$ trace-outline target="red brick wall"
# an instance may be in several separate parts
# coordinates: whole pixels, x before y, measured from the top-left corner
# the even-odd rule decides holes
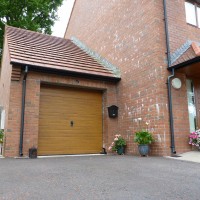
[[[174,124],[175,132],[175,142],[176,150],[178,153],[182,152],[180,153],[186,152],[191,150],[191,146],[189,146],[188,141],[188,136],[190,131],[189,126],[188,104],[187,99],[186,77],[186,76],[180,73],[176,73],[176,77],[181,79],[182,83],[182,87],[179,89],[173,89],[173,86],[172,89],[173,111]]]
[[[188,40],[200,41],[200,29],[192,25],[186,23],[185,6],[185,0],[168,0],[167,3],[168,20],[169,26],[170,45],[171,53],[175,51],[179,48]],[[192,149],[191,148],[191,147],[187,145],[188,141],[189,126],[188,111],[187,99],[186,86],[186,81],[187,77],[183,74],[178,74],[177,72],[179,78],[181,78],[183,85],[183,87],[178,91],[174,90],[173,96],[174,102],[174,113],[175,129],[176,133],[175,138],[177,149],[178,152],[184,152]],[[199,85],[195,85],[196,89],[198,89]],[[192,79],[194,78],[190,77],[188,78]],[[198,109],[197,112],[199,112]]]
[[[26,98],[25,111],[24,136],[23,150],[26,157],[28,154],[28,149],[34,146],[37,147],[38,141],[38,134],[39,112],[40,88],[42,82],[59,85],[70,86],[82,87],[94,89],[99,89],[104,91],[103,96],[103,145],[107,148],[110,135],[114,135],[118,129],[117,123],[117,119],[112,119],[108,118],[107,106],[117,103],[116,96],[116,85],[113,83],[109,83],[102,81],[98,81],[80,78],[76,78],[54,75],[41,74],[33,72],[29,72],[27,78]],[[4,156],[9,157],[19,156],[19,142],[20,132],[21,110],[22,77],[20,81],[11,81],[11,93],[9,111],[9,116],[7,130],[9,130],[7,133],[7,140],[6,140]]]
[[[8,113],[8,117],[6,133],[6,140],[4,144],[4,156],[9,156],[14,157],[19,155],[19,141],[20,133],[21,113],[21,108],[22,100],[21,102],[22,94],[22,78],[21,76],[21,81],[11,81],[10,89],[9,108]]]
[[[165,155],[169,153],[169,129],[167,101],[166,79],[168,75],[166,68],[165,41],[163,15],[163,8],[162,1],[139,1],[123,0],[109,1],[103,0],[99,1],[77,0],[70,21],[65,37],[68,38],[74,36],[78,38],[84,43],[120,68],[122,75],[122,80],[118,85],[119,125],[119,131],[128,141],[128,153],[137,153],[137,145],[133,143],[133,136],[135,131],[138,130],[137,118],[143,118],[143,129],[146,121],[150,121],[149,129],[153,132],[157,142],[152,147],[152,153],[158,155]]]
[[[167,3],[168,20],[169,26],[170,43],[171,53],[172,53],[178,48],[182,45],[188,40],[200,41],[200,29],[192,25],[186,23],[185,6],[185,0],[168,0]]]
[[[133,143],[133,137],[134,133],[138,128],[137,118],[143,118],[143,128],[146,121],[150,122],[149,128],[154,134],[156,141],[152,146],[152,154],[157,155],[166,155],[170,153],[170,139],[167,88],[166,81],[169,74],[167,70],[165,35],[164,27],[163,1],[144,1],[118,0],[112,1],[100,0],[76,0],[72,15],[65,35],[65,39],[74,36],[114,64],[120,68],[122,79],[118,86],[117,90],[119,110],[119,131],[128,141],[128,153],[137,153],[137,145]],[[174,112],[175,134],[177,153],[188,151],[190,148],[187,143],[188,139],[188,118],[186,90],[184,82],[182,89],[177,91],[172,89],[173,94]],[[176,7],[177,9],[172,11],[176,13],[180,6],[173,6],[174,0],[171,0],[168,6],[168,12]],[[170,27],[170,33],[175,30],[178,35],[180,33],[171,26],[172,19],[170,15],[169,19]],[[176,5],[182,1],[175,0]],[[185,80],[185,76],[181,75],[181,79]]]

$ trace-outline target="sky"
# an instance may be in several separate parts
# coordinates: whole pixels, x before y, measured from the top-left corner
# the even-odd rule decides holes
[[[75,0],[64,0],[63,3],[63,5],[59,8],[57,13],[59,18],[55,23],[52,29],[52,35],[55,36],[61,37],[63,38],[69,19],[73,6]]]

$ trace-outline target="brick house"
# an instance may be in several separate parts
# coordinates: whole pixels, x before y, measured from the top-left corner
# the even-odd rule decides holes
[[[181,0],[152,0],[148,1],[132,0],[115,0],[111,1],[101,0],[76,0],[74,6],[68,26],[66,30],[65,38],[76,37],[115,65],[118,66],[121,72],[121,80],[117,86],[117,97],[119,109],[118,126],[118,131],[128,139],[128,153],[137,153],[137,148],[132,141],[133,134],[138,128],[138,118],[142,118],[143,122],[143,128],[146,121],[150,123],[148,128],[154,133],[156,141],[152,147],[152,153],[156,155],[166,155],[185,152],[191,150],[191,146],[188,145],[188,133],[200,127],[200,82],[199,80],[200,70],[198,69],[200,57],[200,0],[189,1]],[[109,140],[111,142],[114,132],[110,134]]]
[[[111,1],[101,0],[76,0],[72,12],[65,35],[66,40],[58,38],[11,27],[6,27],[0,84],[0,103],[5,134],[4,149],[4,156],[11,157],[21,155],[28,155],[28,148],[37,147],[39,155],[88,153],[99,153],[103,148],[107,150],[115,134],[119,133],[127,139],[127,154],[137,154],[137,145],[133,143],[134,132],[141,128],[147,128],[153,133],[156,141],[152,146],[152,155],[167,155],[185,152],[192,150],[188,143],[188,133],[200,127],[200,118],[199,114],[200,106],[200,85],[198,68],[200,57],[200,32],[199,28],[200,10],[198,1],[170,0],[152,0],[148,1],[130,0],[115,0]],[[109,118],[107,108],[111,105],[118,105],[119,111],[117,118]],[[81,147],[84,142],[87,147]],[[144,123],[149,122],[148,128]]]

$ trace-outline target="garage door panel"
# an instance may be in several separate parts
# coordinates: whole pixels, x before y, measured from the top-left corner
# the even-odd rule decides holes
[[[91,141],[89,137],[87,141],[86,139],[82,141],[78,140],[81,138],[79,137],[65,137],[67,138],[62,137],[54,138],[56,137],[52,137],[50,138],[44,138],[40,140],[40,144],[45,144],[43,145],[42,145],[41,149],[44,148],[46,147],[44,146],[50,146],[53,148],[51,149],[59,148],[59,150],[62,146],[69,147],[67,146],[74,147],[79,147],[80,149],[80,144],[82,146],[88,145],[85,147],[81,147],[88,149],[92,147],[96,147],[96,145],[101,145],[101,142],[99,142],[100,137],[94,138]],[[62,139],[62,143],[60,142]],[[55,145],[58,144],[60,145]]]
[[[63,155],[63,151],[61,150],[50,150],[46,151],[45,149],[45,153],[41,154],[44,155]],[[83,154],[82,152],[84,151],[77,149],[69,149],[67,150],[68,154],[68,155],[79,154]],[[84,152],[84,154],[95,154],[96,152],[95,148],[93,151],[93,149],[89,150],[86,149]]]
[[[40,149],[41,148],[44,147],[48,145],[48,146],[52,146],[52,150],[53,149],[56,147],[61,148],[62,150],[61,146],[66,146],[66,144],[70,144],[72,146],[76,146],[78,145],[80,149],[83,148],[88,148],[88,150],[91,146],[95,146],[100,145],[99,147],[101,151],[101,147],[102,143],[100,141],[101,138],[100,137],[88,138],[89,142],[85,141],[87,140],[80,141],[81,137],[56,137],[58,138],[52,137],[47,137],[49,138],[44,137],[44,138],[40,140],[39,145],[41,145]],[[80,146],[87,145],[85,144],[89,144],[89,146],[80,148]],[[99,154],[99,151],[98,152]]]
[[[100,115],[99,112],[103,109],[100,107],[98,108],[96,104],[91,104],[87,105],[86,102],[78,102],[79,106],[74,106],[68,107],[70,106],[65,107],[61,105],[63,104],[58,104],[63,108],[49,108],[47,104],[45,108],[45,106],[42,106],[44,107],[40,110],[44,112],[44,114],[42,114],[41,113],[41,118],[43,115],[45,116],[45,112],[49,112],[50,116],[52,115],[52,116],[56,115],[59,116],[63,113],[67,112],[71,114],[72,113],[77,114],[92,115],[90,114]],[[86,111],[87,109],[87,113],[83,113]],[[57,102],[53,103],[55,104],[56,103],[57,105]],[[69,102],[68,102],[69,104],[71,103]],[[72,103],[75,101],[71,102]],[[92,107],[92,111],[91,109]],[[81,105],[82,104],[84,105]],[[58,112],[59,111],[61,112]]]
[[[85,90],[72,88],[67,88],[67,89],[55,87],[45,87],[47,86],[41,88],[40,106],[39,135],[38,144],[38,154],[41,155],[64,154],[94,153],[99,153],[102,149],[102,93],[98,91]],[[71,126],[71,121],[73,121],[73,126]]]
[[[46,129],[42,129],[41,132],[44,132],[40,138],[41,140],[46,137],[46,138],[57,137],[55,138],[64,137],[83,137],[87,138],[87,136],[90,140],[91,142],[92,138],[101,137],[96,134],[96,132],[89,131],[87,132],[82,132],[81,129],[80,129],[76,131],[70,131],[70,130],[66,132],[65,130],[58,129],[58,131],[49,131]]]
[[[88,120],[90,120],[92,116],[90,117],[86,117],[83,119],[82,120],[74,119],[73,120],[73,127],[71,127],[71,122],[72,120],[67,119],[69,120],[58,119],[54,120],[55,119],[41,119],[39,125],[41,128],[45,128],[45,127],[49,129],[50,125],[53,129],[60,129],[60,128],[65,130],[68,129],[76,129],[84,127],[97,127],[99,128],[103,125],[101,124],[95,124],[91,121]],[[98,117],[97,120],[101,120],[102,117]],[[63,126],[60,126],[57,124],[62,123]]]
[[[63,150],[69,154],[73,153],[71,152],[78,153],[100,153],[98,152],[97,151],[97,144],[101,150],[101,144],[100,142],[96,142],[80,141],[79,140],[74,143],[71,139],[74,139],[72,138],[68,138],[64,139],[62,138],[63,143],[60,143],[60,140],[54,140],[53,143],[50,141],[49,142],[43,141],[41,142],[45,142],[41,144],[43,144],[46,143],[40,149],[41,152],[43,152],[43,155],[47,155],[48,153],[46,152],[51,151],[53,155],[54,154],[57,154],[57,151],[60,151],[62,155],[63,154]],[[59,142],[59,145],[55,145],[57,141],[58,144]],[[79,139],[78,137],[77,139]],[[98,137],[97,139],[99,139]]]

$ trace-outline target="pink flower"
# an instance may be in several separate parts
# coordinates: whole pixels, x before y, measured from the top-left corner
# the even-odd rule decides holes
[[[113,149],[112,148],[111,145],[108,149],[109,151]]]
[[[117,136],[115,139],[114,137],[114,141],[118,141],[118,140]]]

